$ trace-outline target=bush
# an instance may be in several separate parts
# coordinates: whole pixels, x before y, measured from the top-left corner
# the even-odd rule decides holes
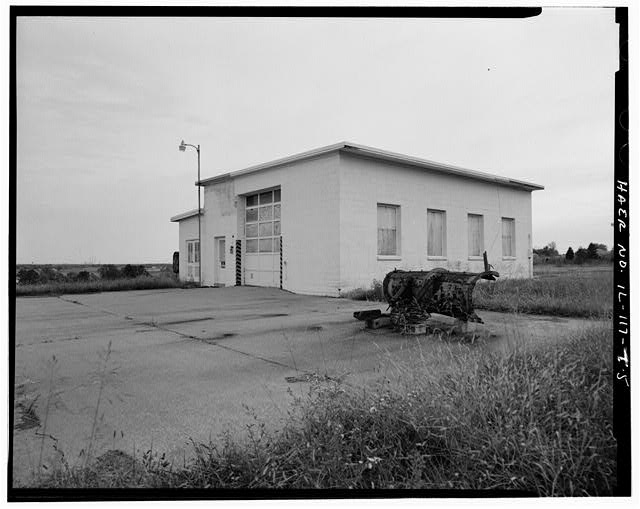
[[[614,254],[613,249],[612,251],[608,251],[600,256],[600,258],[602,261],[612,263],[614,260]]]
[[[160,274],[161,277],[173,279],[178,280],[179,276],[179,274],[174,272],[172,266],[166,266],[161,269]]]
[[[87,271],[80,271],[76,276],[75,280],[81,282],[85,282],[90,280],[91,276],[89,272]]]
[[[150,276],[144,265],[131,265],[127,264],[122,270],[122,277],[127,278],[134,278],[142,276]]]
[[[385,302],[382,282],[378,280],[374,279],[369,289],[360,288],[344,292],[340,294],[341,297],[354,300],[369,301],[378,301]]]

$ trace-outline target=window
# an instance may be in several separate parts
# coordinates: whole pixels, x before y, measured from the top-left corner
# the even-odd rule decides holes
[[[187,263],[199,263],[200,259],[199,241],[195,240],[187,241]]]
[[[512,218],[502,218],[502,253],[503,257],[515,257],[515,220]]]
[[[446,257],[446,214],[444,211],[436,210],[427,210],[427,255],[435,257]]]
[[[468,237],[469,257],[482,256],[484,248],[483,215],[468,214]]]
[[[280,188],[272,191],[262,192],[246,196],[245,223],[246,253],[270,253],[279,252],[281,228],[280,222],[281,208],[281,193]]]
[[[398,256],[400,243],[399,234],[399,222],[400,206],[378,204],[377,208],[378,240],[378,255],[383,256]]]

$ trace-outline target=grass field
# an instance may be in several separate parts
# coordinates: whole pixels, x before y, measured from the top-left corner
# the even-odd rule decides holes
[[[81,282],[53,282],[44,284],[24,285],[16,285],[16,296],[37,296],[71,294],[90,293],[109,291],[119,291],[149,289],[168,288],[181,288],[189,285],[181,282],[173,277],[161,276],[156,277],[140,277],[128,279],[105,280],[101,280]]]
[[[579,317],[601,317],[610,315],[613,307],[613,273],[611,265],[594,268],[559,268],[548,266],[534,267],[534,279],[503,279],[489,284],[482,282],[476,285],[473,296],[475,308],[488,310]]]
[[[615,490],[616,450],[612,430],[612,383],[611,332],[606,324],[592,327],[552,347],[539,348],[515,337],[511,351],[494,352],[482,347],[443,342],[433,358],[415,357],[411,364],[395,364],[395,373],[372,387],[355,389],[339,384],[318,383],[312,387],[307,398],[296,399],[288,424],[278,433],[268,433],[258,419],[250,429],[247,441],[236,441],[227,436],[208,444],[194,444],[197,458],[183,466],[170,465],[159,452],[149,451],[137,459],[121,451],[108,451],[83,468],[65,465],[33,481],[36,486],[54,488],[130,487],[231,488],[396,488],[517,490],[538,495],[611,495]],[[436,374],[430,367],[434,362],[446,368]]]
[[[610,316],[613,305],[613,272],[611,264],[578,265],[566,265],[558,266],[550,265],[534,265],[534,279],[499,279],[494,282],[481,281],[476,285],[473,296],[474,305],[477,309],[573,317],[603,317]],[[360,289],[345,293],[343,297],[357,300],[384,301],[381,282],[375,280],[369,289]]]

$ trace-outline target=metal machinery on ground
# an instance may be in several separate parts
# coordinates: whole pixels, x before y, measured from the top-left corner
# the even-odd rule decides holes
[[[379,319],[388,317],[390,324],[399,329],[407,331],[408,327],[424,324],[432,312],[453,317],[463,322],[474,322],[483,323],[473,309],[472,294],[476,283],[481,279],[493,281],[500,275],[491,269],[484,252],[484,271],[479,273],[449,271],[440,267],[429,271],[411,271],[395,270],[387,274],[383,282],[383,292],[390,308],[389,315],[383,315],[379,310],[355,312],[354,318],[367,321],[369,327],[378,328],[370,324],[371,320],[378,319],[378,323],[383,324]]]

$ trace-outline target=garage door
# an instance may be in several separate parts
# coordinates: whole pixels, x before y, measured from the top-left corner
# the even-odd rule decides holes
[[[244,271],[244,285],[278,287],[280,283],[280,244],[281,228],[280,224],[281,210],[281,193],[279,188],[246,196],[245,223],[245,235],[246,241]]]

